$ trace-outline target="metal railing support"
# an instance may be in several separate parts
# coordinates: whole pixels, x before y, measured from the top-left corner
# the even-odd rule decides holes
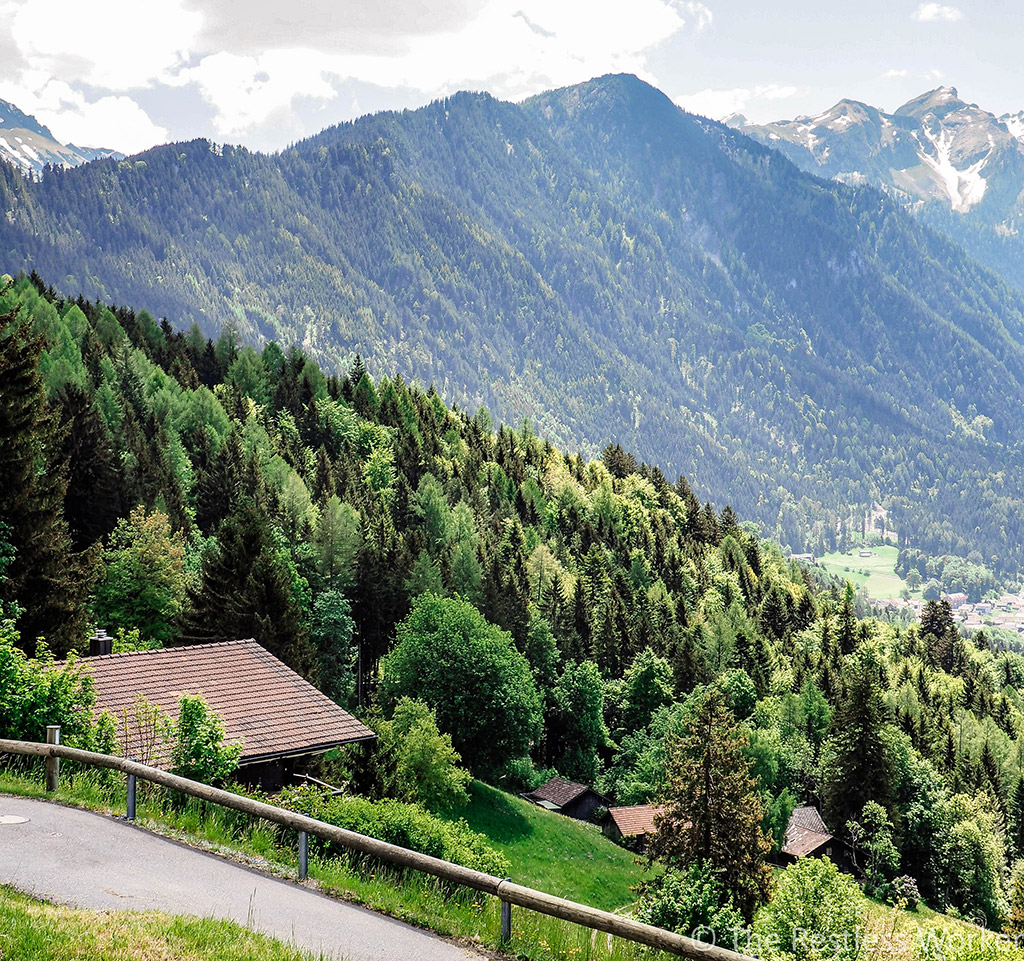
[[[55,793],[59,787],[59,777],[60,761],[59,757],[51,754],[45,760],[46,778],[46,792]],[[48,725],[46,731],[46,743],[52,745],[60,745],[60,725]]]
[[[306,880],[308,876],[308,833],[305,831],[298,831],[298,875],[300,880]]]
[[[134,821],[136,817],[137,779],[135,774],[127,774],[127,791],[126,814],[127,820]]]

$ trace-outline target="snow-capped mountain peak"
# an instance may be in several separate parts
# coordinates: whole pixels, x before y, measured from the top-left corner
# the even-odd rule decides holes
[[[1024,190],[1024,112],[999,118],[961,99],[955,86],[942,86],[919,95],[890,113],[856,101],[843,100],[822,114],[764,125],[743,124],[737,128],[779,150],[803,168],[844,181],[870,183],[893,192],[911,203],[934,202],[962,215],[972,211],[991,224],[1008,224],[1017,218]]]
[[[0,159],[10,162],[23,173],[29,176],[39,176],[47,165],[70,167],[103,157],[110,156],[122,158],[123,154],[103,148],[81,148],[74,145],[59,143],[47,127],[9,102],[0,99]]]

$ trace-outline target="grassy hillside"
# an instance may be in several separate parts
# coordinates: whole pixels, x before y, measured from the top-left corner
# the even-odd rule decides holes
[[[308,961],[312,956],[232,923],[208,918],[191,918],[170,916],[160,912],[99,912],[80,910],[42,902],[0,885],[0,958],[63,961],[86,958],[90,961],[178,961],[236,961],[241,958],[257,961]]]
[[[854,586],[863,590],[871,597],[878,600],[889,600],[898,598],[902,590],[907,588],[905,580],[895,573],[898,549],[892,546],[875,546],[870,548],[873,556],[866,558],[860,557],[858,547],[844,552],[834,552],[823,556],[817,560],[829,573],[851,582]]]
[[[597,826],[580,822],[542,809],[519,798],[476,781],[470,787],[471,800],[468,807],[459,813],[473,829],[483,834],[510,859],[512,878],[515,882],[607,910],[614,910],[635,900],[631,888],[646,876],[634,855],[605,838]]]

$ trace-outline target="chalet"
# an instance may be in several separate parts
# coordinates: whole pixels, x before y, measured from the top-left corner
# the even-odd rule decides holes
[[[598,807],[608,807],[609,800],[588,786],[569,781],[559,777],[554,777],[534,791],[522,794],[523,798],[548,810],[563,814],[578,820],[589,820]]]
[[[618,843],[623,843],[640,853],[646,848],[646,838],[656,832],[654,821],[655,816],[663,810],[660,806],[646,804],[632,806],[610,807],[602,823],[602,830],[605,835]]]
[[[953,610],[957,610],[968,602],[968,594],[961,592],[953,593],[943,594],[940,599],[947,601]]]
[[[792,863],[801,858],[827,856],[831,858],[841,845],[827,829],[816,807],[805,806],[794,809],[788,824],[781,852],[784,863]]]
[[[251,639],[227,642],[85,657],[78,662],[93,678],[96,714],[108,712],[118,721],[118,735],[127,746],[126,755],[160,766],[166,762],[135,709],[140,696],[159,708],[173,721],[177,716],[179,699],[183,694],[200,695],[224,723],[226,742],[242,742],[239,779],[273,791],[289,781],[310,759],[336,747],[374,739],[375,733]]]

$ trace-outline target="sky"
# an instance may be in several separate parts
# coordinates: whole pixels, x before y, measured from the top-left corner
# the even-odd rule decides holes
[[[202,137],[266,151],[275,151],[332,125],[383,109],[414,108],[461,89],[478,90],[510,101],[612,72],[633,73],[657,87],[687,110],[720,119],[737,112],[758,123],[820,113],[845,96],[889,110],[938,85],[955,86],[961,97],[997,114],[1024,110],[1024,4],[954,0],[948,3],[897,0],[741,2],[734,0],[195,0],[0,0],[0,96],[48,126],[59,141],[136,153],[156,144]]]

